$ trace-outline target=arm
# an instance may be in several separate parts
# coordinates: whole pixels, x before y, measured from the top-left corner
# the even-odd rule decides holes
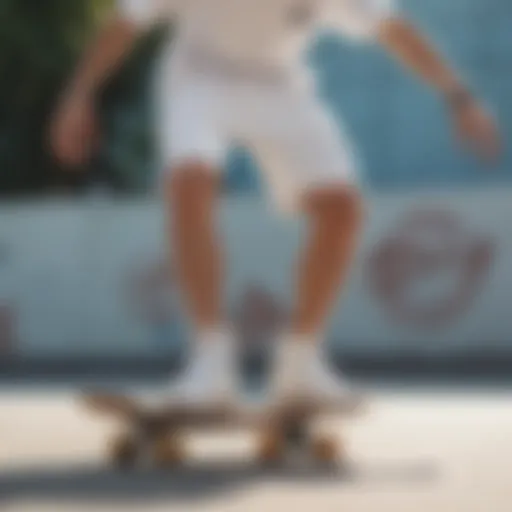
[[[461,81],[439,55],[430,42],[426,40],[410,22],[400,18],[392,18],[383,22],[379,28],[377,37],[384,48],[410,70],[447,97],[454,93],[467,92]]]
[[[118,7],[110,21],[104,27],[85,55],[76,72],[71,82],[70,91],[80,94],[89,95],[94,94],[122,63],[128,54],[140,33],[150,28],[161,19],[173,16],[183,5],[188,4],[192,0],[117,0]]]
[[[377,38],[385,49],[418,76],[437,90],[445,101],[453,120],[460,139],[471,149],[482,156],[491,159],[498,157],[500,150],[499,134],[493,118],[489,115],[484,107],[472,94],[460,78],[442,58],[429,41],[409,22],[397,17],[388,19],[382,22],[377,33]]]
[[[327,0],[330,6],[329,19],[330,24],[334,23],[348,35],[358,39],[377,41],[391,54],[417,75],[437,90],[444,99],[457,131],[460,139],[474,151],[480,155],[489,158],[497,158],[500,148],[499,133],[494,121],[484,108],[471,93],[453,70],[441,57],[430,42],[410,23],[398,15],[395,8],[395,0]]]
[[[138,36],[138,29],[133,23],[120,17],[115,17],[107,23],[85,54],[71,79],[66,93],[71,95],[88,96],[93,96],[104,83],[111,77],[126,58]]]
[[[120,8],[105,25],[87,50],[60,99],[50,125],[50,143],[55,156],[63,163],[71,167],[80,165],[91,156],[97,144],[97,128],[95,108],[95,99],[98,92],[105,83],[118,69],[129,54],[140,33],[157,21],[159,12],[155,7],[156,0],[130,0],[118,0]]]

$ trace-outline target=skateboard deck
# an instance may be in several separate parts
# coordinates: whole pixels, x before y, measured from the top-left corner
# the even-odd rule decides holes
[[[90,393],[83,396],[83,402],[88,409],[100,414],[114,416],[121,420],[127,428],[112,440],[109,450],[109,457],[116,466],[122,468],[134,467],[144,462],[161,467],[176,466],[186,461],[184,433],[191,430],[225,430],[231,428],[249,428],[257,433],[258,441],[257,457],[260,462],[266,464],[278,464],[293,452],[308,456],[317,462],[334,463],[342,454],[340,444],[334,437],[317,434],[312,429],[313,420],[321,416],[355,415],[361,412],[360,403],[331,404],[306,401],[289,403],[274,407],[252,407],[238,408],[213,406],[199,409],[188,406],[171,405],[152,409],[135,398],[127,395],[110,393]]]

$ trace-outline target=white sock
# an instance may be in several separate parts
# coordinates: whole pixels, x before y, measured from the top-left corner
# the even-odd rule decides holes
[[[293,333],[287,332],[278,337],[278,344],[277,346],[278,354],[284,354],[283,357],[291,357],[309,360],[318,357],[319,349],[318,345],[315,339],[311,337]]]
[[[310,368],[313,360],[317,357],[317,346],[312,339],[288,332],[279,336],[274,368],[275,370],[274,378],[287,388],[301,387],[304,383],[304,379]]]
[[[193,354],[196,356],[217,359],[226,360],[227,358],[234,357],[236,347],[235,344],[235,337],[233,331],[229,328],[222,326],[201,330],[198,332],[192,347]]]
[[[201,329],[197,331],[196,341],[198,346],[205,346],[211,344],[221,344],[226,343],[232,339],[233,335],[232,330],[224,326],[219,326],[206,329]]]

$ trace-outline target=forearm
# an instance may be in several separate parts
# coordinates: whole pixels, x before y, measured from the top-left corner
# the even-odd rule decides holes
[[[481,102],[476,99],[466,87],[463,82],[428,41],[408,22],[398,19],[393,19],[382,23],[379,33],[379,38],[382,44],[386,48],[427,83],[431,85],[441,93],[449,108],[458,135],[471,149],[484,158],[494,160],[499,156],[501,149],[500,133],[495,121],[487,112]]]
[[[133,24],[120,18],[115,18],[108,22],[87,51],[72,78],[68,90],[70,94],[94,95],[98,90],[114,73],[126,58],[138,36],[138,30]]]
[[[418,76],[445,96],[464,94],[466,90],[463,82],[444,60],[429,41],[423,36],[418,31],[412,24],[402,19],[392,19],[382,25],[379,35],[379,39],[381,43],[390,53]]]

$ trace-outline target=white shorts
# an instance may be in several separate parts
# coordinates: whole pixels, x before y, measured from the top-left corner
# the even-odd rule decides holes
[[[162,168],[168,170],[188,159],[200,160],[211,165],[213,169],[222,170],[228,150],[235,145],[242,145],[251,151],[266,178],[271,193],[278,207],[284,210],[294,210],[303,192],[316,188],[337,184],[353,184],[357,173],[354,153],[344,130],[309,89],[289,80],[260,81],[256,79],[236,78],[228,74],[198,71],[180,61],[159,73],[157,100],[158,135]]]

